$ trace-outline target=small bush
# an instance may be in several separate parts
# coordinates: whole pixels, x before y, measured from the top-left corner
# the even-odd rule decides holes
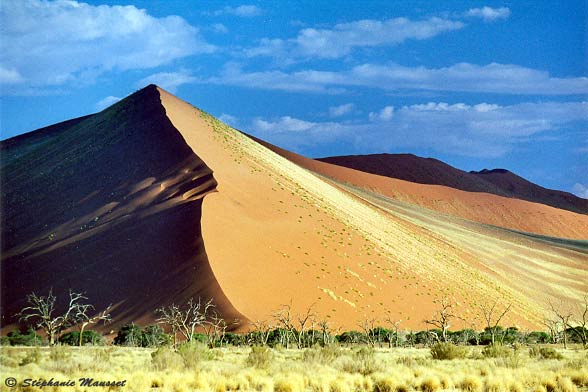
[[[142,332],[141,339],[141,343],[142,347],[159,347],[171,344],[171,336],[165,333],[162,327],[158,325],[151,325],[146,327]]]
[[[259,368],[267,368],[271,364],[273,357],[273,353],[270,348],[263,346],[253,346],[246,360],[246,364],[249,366]]]
[[[419,390],[426,392],[434,392],[440,389],[441,388],[441,384],[437,378],[438,377],[430,376],[421,381],[420,385],[418,387]]]
[[[445,360],[462,359],[466,358],[467,354],[467,350],[465,347],[457,346],[451,343],[437,343],[431,347],[431,354],[433,359],[440,360]]]
[[[37,364],[40,362],[41,358],[41,351],[37,348],[35,347],[27,352],[26,356],[21,360],[19,364],[20,366],[24,366],[33,363]]]
[[[487,346],[482,350],[482,355],[487,358],[504,358],[509,356],[512,354],[512,350],[507,347],[504,346],[499,344],[491,344]]]
[[[457,384],[458,388],[464,391],[469,392],[477,392],[481,390],[482,386],[482,384],[478,377],[472,376],[466,376],[463,380]]]
[[[375,352],[373,348],[363,347],[353,353],[353,358],[348,358],[348,360],[342,362],[342,370],[349,373],[357,373],[361,374],[365,376],[374,373],[378,372],[382,370],[382,366],[375,357]]]
[[[335,345],[329,345],[322,347],[316,347],[305,350],[302,357],[305,362],[323,364],[329,364],[333,361],[338,357],[342,355],[341,348]]]
[[[49,355],[50,360],[54,362],[62,362],[67,360],[71,357],[71,353],[67,348],[67,347],[60,345],[55,345],[50,348]]]
[[[122,326],[113,342],[116,346],[117,345],[136,347],[141,347],[143,339],[141,327],[133,323]]]
[[[36,333],[32,328],[29,328],[26,334],[22,334],[19,330],[15,330],[7,334],[8,341],[10,342],[10,345],[17,346],[38,346],[42,345],[43,341],[42,337]]]
[[[105,339],[102,335],[95,331],[91,330],[83,331],[82,340],[82,345],[103,345],[106,343]],[[80,333],[79,331],[73,331],[65,334],[60,337],[59,340],[60,343],[72,346],[78,346]]]
[[[184,366],[189,369],[196,369],[201,362],[214,359],[214,354],[205,344],[198,342],[187,342],[179,345],[177,352],[181,357],[184,363]]]
[[[558,352],[554,348],[548,347],[531,347],[529,351],[529,355],[532,357],[544,359],[555,359],[559,360],[563,359],[563,355]]]
[[[154,351],[151,355],[151,362],[154,369],[158,371],[175,370],[180,369],[184,367],[184,362],[181,355],[166,347],[161,347]]]

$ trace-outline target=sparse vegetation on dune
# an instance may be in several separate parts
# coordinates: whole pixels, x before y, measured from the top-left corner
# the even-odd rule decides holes
[[[125,391],[224,391],[249,390],[264,391],[515,391],[584,391],[588,389],[588,357],[585,351],[578,348],[557,351],[559,358],[545,358],[521,349],[515,354],[519,361],[506,361],[502,358],[487,358],[482,355],[480,347],[468,347],[467,356],[448,361],[433,359],[429,348],[362,348],[336,347],[314,348],[305,350],[261,347],[237,347],[209,349],[200,344],[176,351],[168,348],[155,349],[124,347],[80,347],[60,346],[49,348],[3,347],[0,363],[0,373],[16,378],[20,385],[27,378],[34,380],[76,381],[76,386],[57,388],[21,387],[17,389],[31,391],[54,390],[80,391],[87,390],[80,386],[79,377],[90,377],[98,381],[125,382]],[[97,387],[91,390],[109,390]]]

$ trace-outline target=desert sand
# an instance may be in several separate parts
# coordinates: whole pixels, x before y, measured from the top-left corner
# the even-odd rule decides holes
[[[310,306],[319,316],[344,329],[356,329],[363,319],[402,320],[404,328],[422,328],[424,319],[430,317],[441,298],[448,297],[458,303],[463,316],[470,319],[480,303],[497,300],[505,304],[514,303],[509,322],[516,325],[538,327],[549,300],[577,301],[587,289],[586,251],[553,249],[548,258],[542,249],[534,250],[533,239],[528,240],[525,252],[538,271],[554,269],[568,273],[560,283],[566,290],[546,290],[535,285],[536,277],[529,279],[525,275],[527,267],[514,279],[505,279],[508,251],[495,261],[472,252],[472,246],[461,246],[462,232],[450,229],[436,232],[422,223],[376,205],[277,154],[248,137],[160,89],[163,104],[170,119],[189,145],[211,169],[218,184],[216,192],[205,197],[203,205],[202,232],[207,254],[216,278],[233,305],[250,320],[271,319],[271,314],[283,305],[291,304],[294,314],[301,314]],[[498,254],[513,243],[482,232],[473,232],[471,242],[482,248],[492,245]],[[423,199],[429,195],[416,191],[409,201]],[[413,189],[407,183],[405,193]]]

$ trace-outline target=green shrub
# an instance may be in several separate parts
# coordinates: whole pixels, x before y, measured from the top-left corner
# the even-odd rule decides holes
[[[133,323],[122,326],[118,333],[113,342],[116,346],[117,345],[136,347],[141,347],[143,339],[141,327]]]
[[[142,337],[141,342],[142,347],[159,347],[171,344],[171,336],[165,333],[162,327],[158,325],[151,325],[146,327],[142,332]]]
[[[10,345],[17,346],[38,346],[42,345],[43,341],[42,337],[36,333],[32,328],[29,328],[26,334],[22,334],[19,330],[15,330],[7,334],[8,341],[10,342]]]
[[[433,359],[440,360],[445,360],[462,359],[466,358],[467,354],[467,350],[465,347],[457,346],[451,343],[437,343],[431,347],[431,354]]]
[[[262,346],[252,346],[251,351],[248,356],[245,363],[249,366],[259,368],[267,368],[271,363],[273,358],[273,354],[272,350],[268,347]]]
[[[91,330],[83,331],[82,340],[82,345],[105,345],[106,341],[104,337],[99,333],[95,331]],[[63,335],[59,338],[59,342],[66,345],[75,346],[79,345],[79,341],[80,331],[73,331],[67,333]]]
[[[546,359],[556,359],[558,360],[563,359],[563,355],[562,355],[553,348],[549,347],[537,347],[535,346],[530,348],[529,353],[531,357]]]
[[[482,351],[482,355],[487,358],[504,358],[509,356],[514,352],[510,349],[500,344],[493,344],[495,345],[490,344],[485,347]]]

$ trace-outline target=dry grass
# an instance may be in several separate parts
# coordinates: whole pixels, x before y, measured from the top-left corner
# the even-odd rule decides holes
[[[126,381],[124,391],[331,391],[524,391],[588,391],[588,356],[586,351],[557,349],[563,359],[541,359],[524,352],[518,354],[523,360],[519,366],[510,366],[499,358],[483,358],[478,347],[469,349],[478,353],[467,358],[448,361],[432,360],[429,349],[381,349],[335,348],[303,350],[271,350],[261,356],[271,359],[259,367],[250,361],[260,353],[248,348],[223,348],[207,353],[197,350],[198,361],[184,361],[181,354],[166,350],[114,347],[70,347],[53,350],[46,348],[24,348],[2,347],[0,370],[4,377],[14,377],[21,382],[27,378],[63,381],[89,377],[99,380]],[[15,390],[38,391],[82,391],[78,381],[76,387],[48,388],[20,388]],[[3,384],[0,390],[9,391]],[[109,390],[97,387],[90,390]],[[24,358],[35,359],[30,362]]]

